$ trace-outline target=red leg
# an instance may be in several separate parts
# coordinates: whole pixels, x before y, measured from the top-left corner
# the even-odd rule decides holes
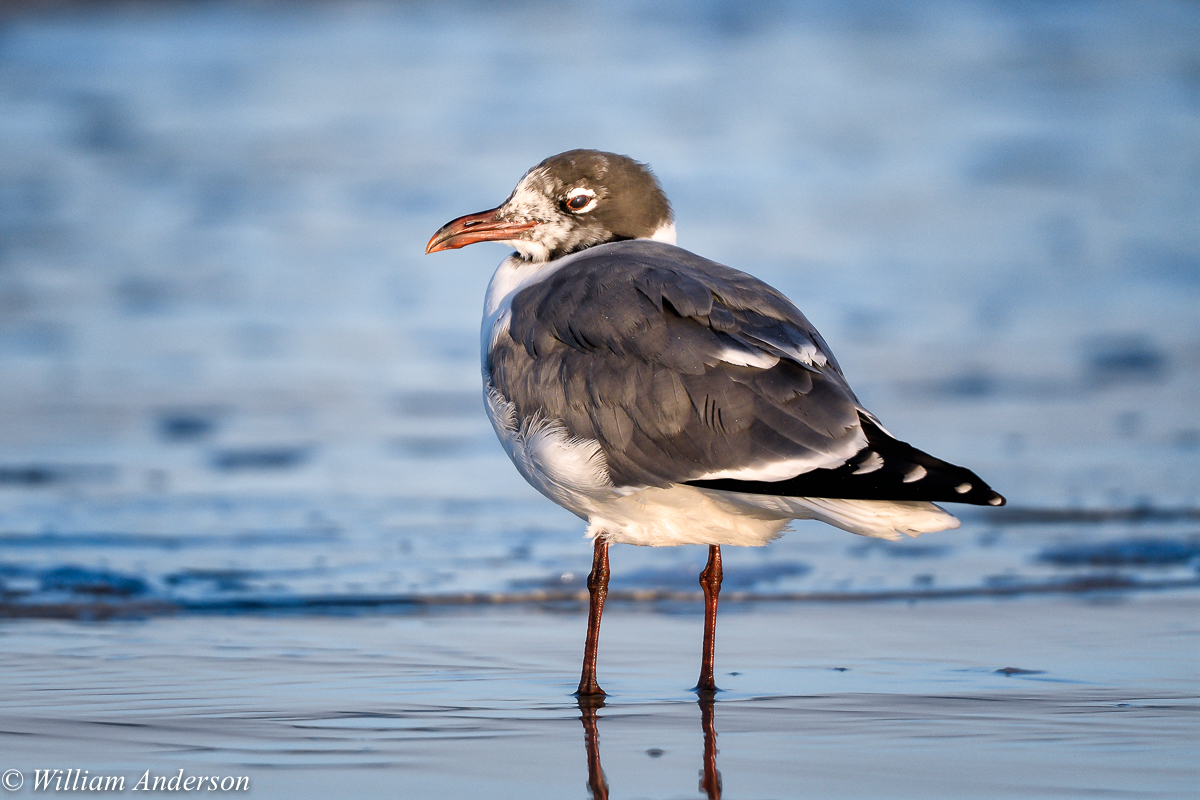
[[[701,672],[695,690],[699,692],[718,692],[714,679],[715,630],[719,593],[723,576],[720,549],[719,545],[710,545],[709,558],[706,566],[700,575],[699,580],[705,599],[705,625]]]
[[[576,693],[576,697],[602,697],[606,694],[596,682],[596,668],[599,631],[603,607],[607,593],[609,577],[608,543],[602,540],[598,534],[595,541],[593,566],[587,581],[590,598],[588,628],[581,679]]]

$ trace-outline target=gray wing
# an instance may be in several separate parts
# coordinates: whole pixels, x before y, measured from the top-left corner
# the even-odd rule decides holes
[[[509,329],[491,347],[488,366],[494,387],[513,404],[519,421],[536,416],[560,420],[572,436],[599,441],[615,485],[660,486],[702,478],[741,478],[739,471],[761,470],[773,480],[819,468],[838,468],[850,462],[866,445],[858,403],[824,341],[803,315],[783,295],[755,278],[669,245],[642,240],[593,247],[575,256],[550,277],[519,292],[513,299]]]

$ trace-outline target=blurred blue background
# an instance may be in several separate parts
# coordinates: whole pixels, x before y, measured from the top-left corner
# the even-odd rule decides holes
[[[1196,508],[1200,491],[1200,7],[1190,2],[930,3],[579,3],[271,2],[12,4],[0,11],[0,573],[8,610],[57,604],[63,614],[100,599],[421,595],[579,585],[589,554],[580,523],[527,488],[495,442],[479,402],[478,321],[485,283],[505,251],[493,245],[425,258],[427,237],[448,219],[499,204],[529,165],[576,146],[618,151],[652,164],[674,204],[681,246],[760,276],[788,294],[823,332],[862,398],[900,438],[975,469],[1020,508],[1081,509]],[[777,544],[771,572],[764,551],[739,551],[732,560],[759,590],[844,591],[1061,579],[1062,564],[1042,557],[1050,546],[1145,539],[1146,532],[1122,526],[1008,530],[1005,517],[975,515],[961,533],[929,537],[922,564],[887,559],[899,552],[813,525]],[[693,585],[694,547],[627,555],[646,585]],[[1173,568],[1194,576],[1195,536],[1169,532]]]

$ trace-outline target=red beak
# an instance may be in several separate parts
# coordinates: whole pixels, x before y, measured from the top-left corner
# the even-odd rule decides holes
[[[433,235],[426,248],[427,254],[445,250],[455,249],[479,242],[486,241],[507,240],[517,238],[517,234],[535,227],[538,223],[533,221],[515,222],[503,219],[498,214],[499,208],[460,217],[446,224]]]

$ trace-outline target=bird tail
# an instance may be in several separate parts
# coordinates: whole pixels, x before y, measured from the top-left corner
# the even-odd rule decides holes
[[[864,500],[828,498],[789,497],[781,499],[791,506],[798,519],[813,518],[859,535],[892,540],[900,539],[902,535],[916,537],[923,533],[958,528],[961,524],[959,519],[935,504],[927,501]]]
[[[898,541],[904,535],[915,537],[923,533],[958,528],[960,520],[932,502],[924,501],[847,499],[841,498],[773,496],[768,495],[707,490],[748,510],[797,519],[814,519],[859,535]]]

